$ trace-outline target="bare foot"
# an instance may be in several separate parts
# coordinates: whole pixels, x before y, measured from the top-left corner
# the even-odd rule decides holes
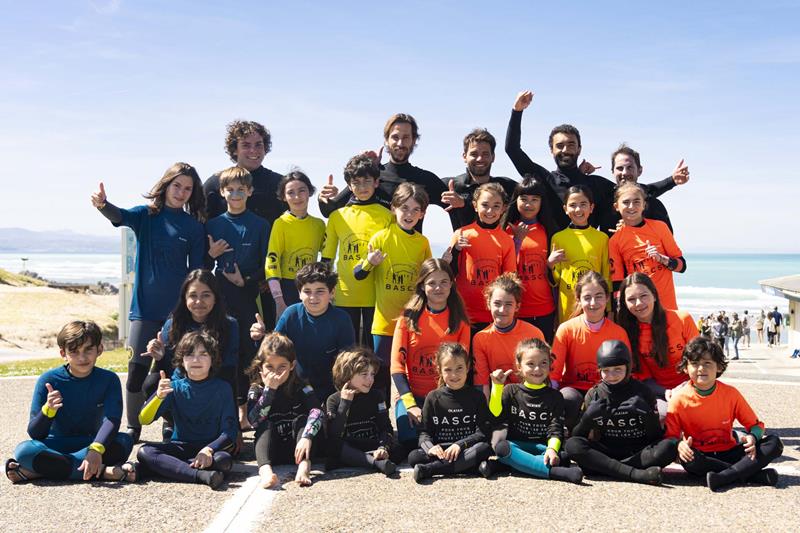
[[[136,481],[136,466],[131,462],[127,462],[119,466],[105,466],[102,479],[103,481],[134,482]]]
[[[259,486],[262,488],[267,489],[276,488],[280,483],[278,476],[274,473],[269,465],[263,465],[259,470],[260,479]]]
[[[299,464],[295,480],[301,487],[307,487],[312,485],[312,481],[310,475],[310,461],[304,460]]]

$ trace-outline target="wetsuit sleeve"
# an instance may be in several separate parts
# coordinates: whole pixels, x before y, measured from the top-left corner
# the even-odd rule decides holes
[[[426,454],[434,445],[432,438],[435,431],[432,419],[433,419],[435,398],[431,398],[432,394],[429,394],[423,406],[422,414],[423,422],[422,427],[420,428],[418,440],[418,445]]]
[[[262,387],[254,385],[249,389],[247,398],[248,402],[248,420],[255,429],[266,421],[270,412],[272,403],[274,401],[276,392],[275,390],[267,387]]]
[[[663,222],[657,225],[659,235],[662,240],[662,244],[666,253],[670,258],[671,261],[676,259],[677,265],[670,270],[681,273],[686,270],[686,261],[682,254],[682,253],[667,225]]]
[[[551,439],[555,438],[559,440],[559,448],[564,436],[564,417],[565,413],[564,400],[562,395],[560,393],[552,395],[553,401],[551,409],[551,416],[550,423],[548,427],[548,438]],[[557,447],[555,451],[559,451]]]
[[[352,401],[343,399],[337,394],[332,394],[327,401],[327,409],[329,422],[329,432],[332,437],[339,439],[343,438],[346,423]]]
[[[644,186],[646,190],[650,195],[654,197],[658,197],[674,188],[676,184],[671,176],[668,177],[664,179]]]
[[[336,228],[336,221],[338,217],[333,217],[327,222],[324,241],[324,245],[321,254],[322,259],[332,261],[336,256],[336,252],[338,244],[338,240]]]
[[[40,377],[35,386],[32,398],[31,408],[29,422],[27,430],[29,436],[35,440],[42,440],[47,437],[53,420],[56,415],[57,411],[51,410],[46,406],[47,394],[47,390],[45,384],[45,376]]]
[[[116,206],[109,202],[107,200],[105,206],[98,211],[113,224],[120,224],[122,221],[122,214],[120,209]]]
[[[219,424],[221,427],[221,432],[217,439],[206,445],[215,452],[228,447],[235,443],[239,429],[238,416],[236,411],[235,402],[229,401],[223,401],[221,407]],[[228,383],[220,382],[227,392],[222,396],[229,397],[233,395]]]
[[[331,213],[340,208],[346,206],[349,201],[352,197],[352,191],[346,186],[335,198],[331,199],[327,202],[323,202],[320,198],[318,201],[320,212],[325,218],[329,217]]]
[[[302,434],[302,438],[312,438],[318,434],[322,427],[324,420],[324,414],[320,407],[315,391],[311,385],[306,384],[302,387],[303,403],[308,412],[308,418]]]
[[[500,417],[503,412],[503,400],[508,396],[504,391],[505,387],[504,384],[499,384],[492,382],[489,403],[490,412],[496,417]]]
[[[379,434],[378,438],[380,446],[388,447],[392,440],[393,431],[386,403],[381,392],[375,396],[378,396],[378,404],[376,422]]]
[[[114,373],[108,383],[104,397],[104,417],[100,427],[94,438],[93,442],[98,443],[105,447],[115,438],[120,426],[122,413],[122,400],[121,385],[117,376]]]
[[[154,393],[153,395],[143,407],[138,416],[139,422],[143,425],[150,425],[160,414],[163,411],[162,406],[166,404],[167,400],[171,398],[171,396],[161,399]]]
[[[355,266],[353,271],[354,277],[357,281],[361,281],[367,279],[372,269],[366,269],[364,263],[368,264],[371,268],[372,265],[366,259],[361,263],[360,263]]]
[[[400,317],[397,321],[393,338],[391,351],[390,368],[391,376],[400,398],[407,409],[416,406],[416,401],[410,389],[410,385],[408,381],[406,364],[407,360],[408,340],[409,332],[407,328],[405,317]]]
[[[270,234],[266,259],[265,270],[265,275],[267,280],[278,279],[282,278],[281,263],[285,247],[284,224],[281,223],[279,218],[274,225]]]
[[[532,174],[548,183],[549,171],[531,160],[525,152],[521,148],[521,127],[522,111],[518,111],[512,110],[506,134],[505,150],[520,175]]]

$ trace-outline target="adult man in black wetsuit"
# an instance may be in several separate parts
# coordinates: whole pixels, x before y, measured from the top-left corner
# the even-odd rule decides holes
[[[522,113],[531,103],[534,94],[529,91],[522,91],[517,95],[508,126],[505,149],[520,175],[531,174],[547,182],[556,196],[546,200],[562,202],[568,189],[574,185],[585,185],[593,192],[595,208],[589,220],[590,225],[609,231],[609,225],[613,220],[614,224],[610,229],[614,229],[616,220],[613,210],[613,201],[615,184],[607,179],[591,173],[595,167],[583,164],[579,167],[577,162],[581,151],[581,142],[579,130],[567,123],[556,127],[550,132],[549,145],[558,169],[551,172],[531,160],[520,147]],[[570,221],[562,209],[552,209],[559,228],[566,228]],[[647,186],[660,191],[656,196],[674,186],[672,179],[668,179]]]
[[[447,189],[440,179],[433,173],[410,164],[409,159],[420,137],[416,121],[411,115],[399,113],[390,117],[384,128],[384,148],[389,154],[389,162],[381,166],[380,180],[377,193],[379,200],[388,207],[397,185],[407,181],[418,184],[424,187],[432,203],[446,209],[453,195],[447,195]],[[350,201],[352,194],[349,188],[340,191],[330,182],[321,189],[319,196],[319,208],[323,216],[328,217],[334,210],[344,206]],[[422,220],[417,225],[416,229],[421,232]]]
[[[449,213],[452,226],[454,230],[474,222],[476,215],[472,202],[473,193],[481,184],[495,182],[501,185],[510,199],[518,183],[513,179],[491,175],[491,168],[495,158],[496,139],[485,129],[474,129],[463,140],[463,159],[467,166],[465,173],[451,178],[443,178],[443,182],[449,189],[444,198],[449,199],[450,207]]]
[[[686,183],[689,178],[689,169],[682,158],[677,165],[671,176],[662,181],[651,184],[640,184],[647,194],[646,205],[643,217],[658,220],[665,222],[671,231],[673,230],[666,208],[657,197],[676,186]],[[612,171],[618,185],[627,181],[637,183],[643,170],[638,152],[623,143],[611,155]],[[620,217],[618,212],[612,210],[610,217],[607,221],[601,223],[600,229],[609,233],[616,228]]]

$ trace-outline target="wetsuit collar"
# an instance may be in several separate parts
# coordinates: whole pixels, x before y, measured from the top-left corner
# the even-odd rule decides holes
[[[497,331],[501,333],[507,333],[513,330],[516,325],[517,321],[515,317],[510,325],[506,327],[502,327],[494,326]]]
[[[486,224],[480,221],[479,217],[476,221],[479,227],[483,228],[484,229],[496,229],[499,225],[500,221],[497,222],[493,224]]]
[[[548,383],[536,384],[531,384],[527,382],[522,382],[524,383],[524,387],[530,390],[540,390],[546,387]]]
[[[590,226],[591,225],[580,226],[573,224],[575,223],[570,222],[568,226],[571,229],[577,229],[584,230],[589,228]]]
[[[717,383],[715,382],[713,386],[709,389],[705,390],[698,389],[693,383],[692,386],[697,394],[704,397],[706,396],[710,396],[716,389]]]

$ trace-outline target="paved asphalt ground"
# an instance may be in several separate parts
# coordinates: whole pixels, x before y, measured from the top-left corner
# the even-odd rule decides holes
[[[704,528],[743,530],[798,531],[797,507],[800,502],[800,360],[787,358],[786,347],[777,350],[756,347],[741,352],[742,360],[732,362],[724,379],[740,388],[771,432],[780,435],[785,445],[784,455],[773,465],[782,473],[778,487],[737,486],[716,494],[686,476],[678,466],[669,466],[664,487],[652,487],[588,477],[582,486],[505,474],[492,481],[474,477],[439,479],[417,486],[406,467],[396,478],[352,470],[317,475],[313,487],[303,489],[290,482],[293,472],[280,468],[287,481],[281,490],[269,492],[253,488],[254,460],[251,440],[247,440],[240,473],[233,474],[219,492],[204,486],[154,481],[133,484],[36,482],[12,486],[6,479],[0,480],[0,517],[3,531],[201,531],[205,529],[237,531],[249,528],[261,531],[470,531],[488,528],[498,531],[515,531],[532,528],[565,531],[672,531]],[[25,431],[34,378],[0,379],[0,402],[7,407],[0,414],[0,458],[10,457],[16,444],[26,438]],[[144,430],[144,438],[155,439],[159,432],[156,424]],[[240,519],[247,514],[252,521],[243,528]]]

